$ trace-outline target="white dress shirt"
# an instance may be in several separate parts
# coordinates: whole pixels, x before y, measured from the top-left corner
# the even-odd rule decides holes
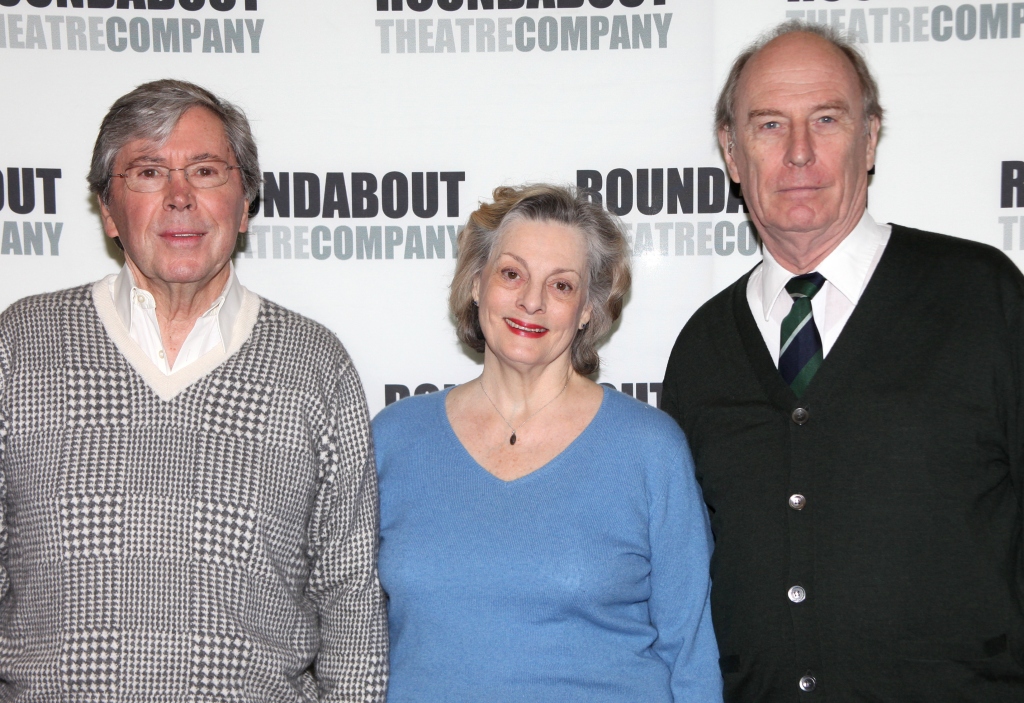
[[[172,368],[168,363],[156,314],[156,303],[152,294],[136,285],[130,270],[126,264],[117,276],[109,279],[108,285],[116,311],[132,339],[151,362],[167,376],[182,370],[213,350],[224,352],[231,343],[232,330],[241,310],[245,291],[235,276],[232,264],[231,268],[228,280],[220,295],[213,303],[196,321],[179,351]]]
[[[822,341],[823,356],[827,356],[853,311],[861,295],[877,266],[891,235],[891,225],[878,225],[866,211],[851,233],[814,269],[826,279],[826,283],[811,301],[814,321]],[[766,247],[763,247],[763,262],[749,276],[746,293],[750,309],[776,366],[779,360],[781,324],[793,305],[793,300],[785,289],[786,283],[795,275],[776,261]]]

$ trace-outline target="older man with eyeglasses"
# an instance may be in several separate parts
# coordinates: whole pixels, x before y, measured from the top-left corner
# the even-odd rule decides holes
[[[0,698],[32,700],[188,700],[383,701],[387,674],[387,626],[376,571],[378,504],[364,393],[352,362],[334,335],[320,325],[258,297],[239,284],[230,262],[260,185],[257,150],[245,117],[239,109],[190,82],[163,80],[143,85],[116,101],[104,120],[93,153],[89,185],[98,196],[104,229],[125,252],[122,272],[90,285],[24,299],[0,314]]]

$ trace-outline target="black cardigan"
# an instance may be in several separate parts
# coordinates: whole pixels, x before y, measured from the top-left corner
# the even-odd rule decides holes
[[[895,226],[886,250],[858,305],[800,401],[779,377],[745,299],[748,274],[704,305],[685,326],[674,347],[664,381],[663,408],[677,419],[689,438],[716,540],[712,566],[712,609],[728,701],[1008,701],[1024,702],[1024,455],[1024,276],[1005,255],[986,245]],[[805,589],[806,600],[792,603],[788,590],[797,585]],[[805,675],[814,677],[814,691],[804,693],[798,684]],[[807,499],[802,510],[788,507],[795,493]]]

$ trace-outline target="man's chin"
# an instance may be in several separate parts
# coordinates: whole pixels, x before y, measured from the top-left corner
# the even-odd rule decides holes
[[[766,230],[781,236],[789,235],[794,236],[816,233],[828,228],[833,219],[823,216],[820,210],[804,206],[798,206],[791,209],[783,215],[766,223]]]
[[[203,266],[198,265],[192,266],[185,265],[157,271],[155,275],[160,282],[166,285],[200,285],[215,280],[218,276],[227,267],[226,263],[224,266],[212,268],[207,265]]]

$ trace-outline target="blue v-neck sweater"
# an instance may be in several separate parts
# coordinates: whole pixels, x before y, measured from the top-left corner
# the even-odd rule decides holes
[[[389,597],[391,672],[388,700],[394,703],[439,701],[637,703],[721,701],[721,681],[709,609],[709,560],[712,548],[707,518],[684,435],[665,413],[608,389],[598,413],[581,435],[550,463],[517,480],[505,483],[482,468],[458,441],[445,415],[446,392],[406,399],[383,410],[373,422],[381,493],[380,578]]]

